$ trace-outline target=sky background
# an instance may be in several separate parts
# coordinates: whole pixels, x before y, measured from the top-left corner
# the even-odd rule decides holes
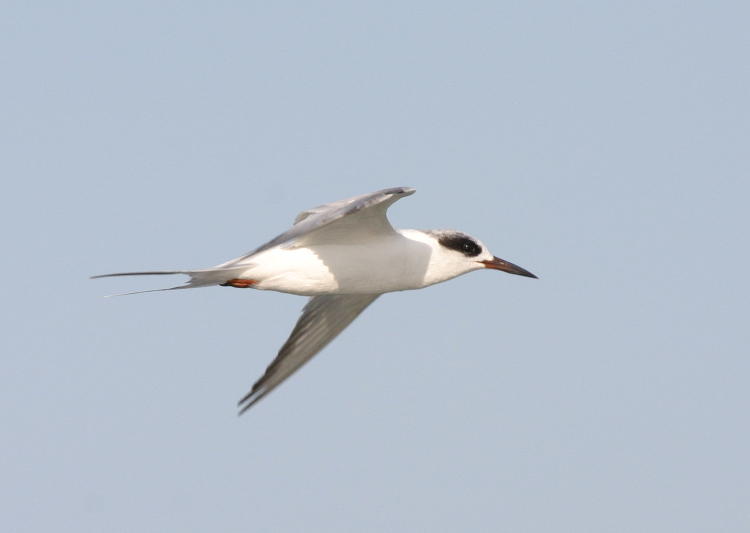
[[[352,532],[410,531],[615,532],[745,532],[750,530],[748,251],[750,40],[747,2],[6,2],[0,18],[3,279],[0,447],[0,503],[4,532]],[[481,238],[496,255],[530,269],[540,280],[480,271],[425,290],[383,296],[311,363],[243,417],[237,418],[235,404],[266,367],[292,328],[305,299],[283,294],[215,288],[104,299],[102,295],[167,285],[173,280],[128,278],[90,281],[87,276],[115,271],[207,267],[238,256],[286,229],[300,210],[389,186],[415,186],[418,191],[389,210],[396,228],[457,228]]]

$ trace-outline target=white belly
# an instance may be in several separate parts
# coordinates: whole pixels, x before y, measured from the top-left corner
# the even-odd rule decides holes
[[[398,237],[384,241],[374,241],[366,244],[326,245],[312,246],[308,248],[272,249],[250,258],[248,268],[240,277],[256,280],[253,287],[262,290],[271,290],[301,295],[381,293],[425,287],[425,275],[431,252],[430,246],[408,239]]]
[[[255,280],[254,288],[261,290],[271,290],[302,295],[313,295],[334,292],[338,287],[335,277],[317,255],[305,248],[298,249],[272,249],[251,258],[247,270],[242,273],[240,277]]]

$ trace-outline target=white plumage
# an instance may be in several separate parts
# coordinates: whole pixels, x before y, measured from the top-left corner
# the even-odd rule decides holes
[[[298,215],[292,228],[249,253],[211,268],[198,270],[132,272],[102,275],[94,278],[114,276],[186,274],[191,278],[186,284],[159,291],[219,285],[267,290],[312,296],[291,334],[265,373],[240,402],[240,414],[260,400],[330,342],[382,293],[422,288],[474,270],[489,268],[529,277],[537,277],[522,268],[493,256],[480,241],[462,233],[450,230],[395,230],[387,220],[386,211],[399,198],[413,194],[416,189],[401,186],[327,204],[304,211]]]

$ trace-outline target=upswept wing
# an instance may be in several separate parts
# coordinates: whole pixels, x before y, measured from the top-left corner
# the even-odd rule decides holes
[[[320,351],[340,333],[369,305],[380,295],[376,294],[357,294],[355,295],[324,295],[312,297],[303,309],[302,314],[289,337],[263,375],[253,386],[251,390],[238,404],[240,408],[239,414],[242,414],[270,392]]]
[[[413,194],[417,190],[410,187],[390,188],[319,206],[302,212],[296,217],[294,225],[290,229],[245,255],[222,264],[217,267],[227,267],[244,262],[252,256],[268,249],[296,241],[301,244],[310,244],[317,241],[334,240],[342,243],[342,238],[355,240],[360,238],[365,234],[369,236],[389,233],[394,231],[386,216],[387,208],[400,198]]]

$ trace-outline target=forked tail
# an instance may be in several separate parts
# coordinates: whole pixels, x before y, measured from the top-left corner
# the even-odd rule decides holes
[[[190,278],[185,284],[166,288],[135,291],[112,295],[117,296],[171,290],[196,288],[216,285],[220,285],[235,277],[244,270],[247,270],[249,265],[245,264],[240,267],[220,268],[214,268],[198,270],[153,271],[131,272],[116,273],[91,276],[91,279],[110,277],[129,276],[164,275],[185,274]]]

